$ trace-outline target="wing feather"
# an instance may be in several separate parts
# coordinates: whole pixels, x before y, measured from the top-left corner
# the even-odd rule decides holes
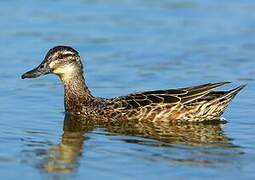
[[[111,99],[108,100],[110,106],[112,105],[114,109],[122,109],[126,110],[131,109],[153,105],[160,104],[169,104],[176,105],[177,103],[181,103],[185,104],[196,100],[208,94],[214,90],[216,88],[224,85],[225,84],[230,83],[228,82],[221,82],[219,83],[210,83],[197,86],[190,87],[177,89],[159,90],[143,92],[135,93],[125,96],[123,96]]]
[[[196,86],[186,88],[182,89],[188,91],[188,93],[184,95],[179,96],[181,99],[181,103],[188,103],[196,100],[208,94],[213,91],[213,90],[230,82],[221,82],[217,83],[212,83]]]

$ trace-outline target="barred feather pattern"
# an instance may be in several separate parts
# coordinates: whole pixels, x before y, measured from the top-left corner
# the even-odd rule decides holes
[[[194,121],[197,122],[208,120],[212,120],[219,119],[230,102],[235,96],[244,86],[239,87],[229,91],[212,91],[217,88],[229,82],[222,82],[220,83],[208,84],[186,88],[165,90],[151,91],[140,93],[136,93],[121,97],[106,100],[107,108],[111,110],[107,114],[113,119],[125,119],[130,120],[135,119],[141,121],[149,121],[154,122],[158,121],[165,122],[189,121],[190,122]]]

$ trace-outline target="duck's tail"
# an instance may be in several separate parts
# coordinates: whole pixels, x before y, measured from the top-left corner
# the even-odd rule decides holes
[[[242,85],[229,91],[229,94],[233,96],[234,98],[235,96],[235,95],[239,93],[245,86],[246,88],[246,84],[244,85]]]
[[[229,103],[246,85],[242,85],[240,86],[235,88],[228,91],[224,92],[225,93],[211,102],[213,103],[219,101],[225,101]]]
[[[238,87],[230,90],[229,91],[219,92],[212,92],[213,95],[217,96],[217,98],[210,100],[207,104],[208,110],[209,110],[208,114],[214,114],[215,117],[220,117],[224,112],[224,111],[227,107],[231,101],[246,85],[242,85]]]
[[[230,90],[228,91],[215,91],[211,92],[207,95],[200,99],[201,104],[198,106],[196,114],[196,117],[194,117],[194,121],[201,121],[208,120],[219,119],[224,112],[224,111],[227,107],[232,99],[247,85],[242,85],[238,87]]]

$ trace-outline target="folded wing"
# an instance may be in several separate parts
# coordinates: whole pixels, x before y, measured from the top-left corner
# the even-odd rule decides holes
[[[190,87],[178,89],[174,89],[160,90],[151,91],[135,93],[125,96],[123,96],[111,99],[108,100],[110,106],[111,106],[115,109],[124,110],[135,109],[140,107],[151,106],[161,105],[164,104],[173,105],[173,106],[179,103],[185,104],[196,100],[203,97],[211,92],[216,88],[224,85],[230,82],[221,82],[219,83],[213,83],[205,84],[197,86]]]

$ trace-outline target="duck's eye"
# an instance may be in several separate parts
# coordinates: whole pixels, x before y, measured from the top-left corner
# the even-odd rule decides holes
[[[63,54],[59,54],[57,58],[59,59],[63,59],[64,58]]]
[[[58,54],[57,58],[60,59],[64,59],[68,57],[72,56],[72,54]]]

